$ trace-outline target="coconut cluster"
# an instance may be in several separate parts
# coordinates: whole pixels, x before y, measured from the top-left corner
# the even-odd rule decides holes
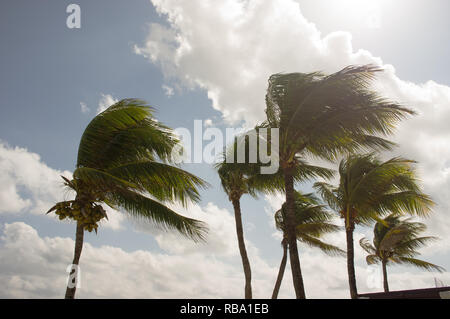
[[[85,203],[81,204],[77,202],[61,202],[55,205],[56,210],[55,212],[58,216],[60,220],[65,220],[63,219],[69,218],[81,223],[85,229],[91,233],[94,229],[97,233],[98,223],[103,217],[106,217],[106,212],[101,205],[90,202]]]

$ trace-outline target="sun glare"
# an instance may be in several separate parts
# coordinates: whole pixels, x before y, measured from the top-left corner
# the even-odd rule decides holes
[[[350,12],[358,12],[360,13],[373,10],[375,9],[379,9],[383,1],[384,0],[335,0],[336,4],[337,5],[342,7]]]
[[[356,20],[360,23],[365,23],[368,27],[373,28],[377,28],[381,27],[381,13],[384,1],[386,0],[333,0],[333,11],[337,14],[352,20]]]

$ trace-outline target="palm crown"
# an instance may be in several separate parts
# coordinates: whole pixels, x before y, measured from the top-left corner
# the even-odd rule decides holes
[[[321,240],[322,235],[337,231],[341,228],[332,223],[333,214],[326,210],[324,205],[320,205],[318,200],[313,194],[302,194],[299,192],[295,192],[295,214],[296,236],[297,240],[310,246],[318,248],[327,254],[332,255],[345,255],[345,252],[336,246],[326,243]],[[283,232],[283,239],[281,243],[283,248],[283,255],[274,289],[272,295],[272,299],[276,299],[278,295],[283,277],[287,261],[287,254],[288,244],[285,219],[286,211],[286,203],[284,203],[281,209],[275,213],[275,224],[277,229]]]
[[[368,254],[366,260],[368,264],[376,264],[384,261],[387,265],[392,264],[403,264],[410,265],[428,270],[435,270],[442,271],[443,268],[428,262],[414,258],[419,254],[418,249],[425,246],[429,243],[438,239],[432,236],[420,236],[420,234],[426,230],[426,225],[422,223],[412,221],[410,218],[403,220],[398,216],[392,214],[375,224],[373,241],[372,245],[367,238],[363,238],[359,241],[361,246]]]
[[[424,223],[414,222],[409,218],[402,221],[397,214],[392,214],[380,220],[375,224],[374,231],[373,245],[365,238],[360,239],[360,245],[368,254],[366,260],[369,265],[374,264],[381,263],[383,272],[383,283],[385,292],[389,292],[389,288],[387,266],[391,264],[403,264],[410,265],[427,270],[432,270],[443,271],[443,268],[434,264],[415,258],[419,254],[418,249],[437,239],[436,237],[421,237],[420,234],[427,229]]]
[[[319,204],[319,200],[312,194],[303,194],[297,191],[295,194],[295,215],[297,240],[310,246],[318,248],[327,254],[336,255],[336,254],[341,255],[346,253],[344,251],[333,245],[323,242],[320,238],[325,234],[338,231],[342,228],[332,223],[335,214],[328,211],[324,205]],[[275,224],[277,229],[283,232],[285,238],[286,237],[285,230],[284,216],[286,212],[286,204],[283,204],[282,208],[275,213]]]
[[[266,111],[267,119],[263,126],[280,128],[280,151],[281,161],[288,163],[295,160],[299,152],[305,151],[310,154],[328,159],[333,159],[343,151],[353,151],[359,148],[391,148],[392,143],[375,135],[380,134],[386,135],[392,133],[396,123],[408,115],[414,114],[413,111],[398,104],[383,98],[370,89],[375,76],[382,69],[369,65],[364,66],[350,66],[329,76],[319,72],[304,73],[275,74],[270,77],[266,97]]]
[[[97,230],[97,221],[107,216],[97,203],[104,203],[116,209],[123,209],[132,216],[149,220],[164,228],[173,228],[195,240],[202,239],[206,228],[202,222],[179,215],[163,203],[178,201],[184,205],[191,201],[197,201],[199,197],[198,187],[203,187],[207,185],[203,180],[179,168],[168,164],[172,157],[172,151],[178,142],[170,129],[152,118],[154,110],[143,101],[135,99],[126,99],[118,102],[96,116],[85,129],[80,142],[76,167],[72,180],[65,179],[65,185],[76,192],[76,200],[57,203],[49,212],[55,210],[62,218],[69,217],[83,223],[87,231]]]
[[[331,208],[338,212],[341,217],[345,219],[347,227],[351,227],[353,223],[369,224],[380,216],[386,215],[390,212],[400,214],[406,213],[421,216],[427,216],[430,212],[430,208],[434,204],[430,197],[422,192],[413,167],[414,161],[396,157],[383,162],[373,154],[351,155],[341,161],[339,165],[340,182],[337,188],[325,182],[316,182],[314,186]]]

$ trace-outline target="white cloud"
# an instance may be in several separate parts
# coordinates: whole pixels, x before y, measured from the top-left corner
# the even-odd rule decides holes
[[[84,115],[85,114],[90,112],[90,108],[88,107],[86,103],[82,102],[80,102],[81,111]]]
[[[174,88],[171,87],[167,85],[162,85],[162,87],[164,91],[166,96],[170,98],[170,97],[174,95]]]
[[[99,101],[97,110],[97,114],[101,113],[102,112],[108,108],[110,106],[118,102],[119,100],[113,97],[112,95],[108,94],[103,94],[102,92],[101,97],[101,98]]]
[[[14,214],[27,212],[38,215],[44,215],[56,202],[73,198],[73,194],[64,188],[61,176],[71,179],[72,173],[68,171],[62,171],[51,168],[42,162],[38,154],[30,152],[26,148],[8,146],[0,141],[0,213]],[[102,221],[103,226],[115,230],[123,229],[122,221],[124,220],[124,215],[107,207],[109,221]],[[55,215],[49,213],[48,217],[55,218]]]
[[[81,270],[81,287],[77,292],[78,298],[241,298],[243,294],[243,276],[239,259],[234,262],[206,253],[187,254],[182,256],[140,250],[128,252],[116,247],[107,246],[95,247],[85,242],[80,262]],[[64,292],[66,277],[66,268],[71,263],[74,243],[71,238],[49,237],[41,237],[33,227],[22,222],[0,225],[0,266],[2,270],[0,274],[0,298],[62,298]],[[344,258],[329,257],[316,253],[307,248],[301,248],[301,262],[307,296],[313,298],[348,298],[347,277]],[[249,255],[252,263],[254,295],[257,298],[268,298],[271,294],[278,269],[278,264],[272,267],[259,257],[254,247],[249,246]],[[402,289],[432,286],[434,273],[414,273],[406,272],[402,274],[394,273],[390,275],[391,286],[395,289]],[[367,279],[372,273],[367,271],[367,267],[357,266],[358,280],[361,293],[378,290],[367,288]],[[293,298],[293,290],[288,264],[279,297],[284,298]],[[450,282],[450,273],[445,273],[438,276],[443,282]]]
[[[365,51],[352,52],[351,38],[348,33],[336,32],[323,37],[313,24],[306,20],[295,1],[273,1],[269,3],[260,0],[240,1],[223,1],[219,3],[212,1],[192,1],[188,3],[174,0],[154,0],[153,3],[158,12],[167,16],[170,27],[152,23],[146,42],[141,46],[136,46],[135,51],[161,66],[166,76],[177,79],[189,87],[197,86],[206,90],[214,108],[221,111],[226,119],[230,121],[244,120],[250,123],[263,119],[264,97],[268,77],[273,73],[294,70],[311,71],[320,69],[329,72],[351,63],[382,62]]]
[[[225,119],[230,122],[242,120],[251,125],[264,119],[264,99],[268,76],[278,72],[307,72],[321,70],[328,73],[336,71],[348,65],[372,63],[383,67],[385,71],[379,78],[377,86],[383,94],[418,111],[419,115],[400,124],[395,140],[402,146],[393,153],[418,160],[426,192],[430,193],[438,204],[433,218],[426,221],[430,226],[430,232],[443,238],[439,247],[448,251],[450,245],[450,219],[445,217],[450,209],[450,196],[448,192],[450,185],[450,100],[450,87],[429,81],[421,85],[402,80],[396,74],[394,67],[385,63],[366,50],[353,50],[351,33],[339,31],[322,35],[315,25],[305,18],[298,3],[292,0],[277,0],[273,1],[251,0],[244,1],[232,0],[218,2],[209,0],[194,0],[187,2],[176,0],[152,0],[156,10],[167,19],[169,27],[152,23],[147,39],[143,45],[135,48],[135,52],[148,58],[154,63],[160,65],[165,75],[190,88],[197,87],[206,90],[214,108],[222,112]],[[371,2],[371,7],[361,5],[360,10],[381,20],[380,7]],[[349,0],[352,8],[356,10],[355,1]]]
[[[188,2],[176,0],[153,0],[156,9],[167,17],[170,27],[152,23],[146,42],[134,51],[161,65],[164,75],[192,88],[199,87],[206,90],[214,108],[221,111],[228,121],[244,120],[250,124],[263,119],[264,97],[268,75],[278,72],[322,70],[326,72],[333,72],[349,64],[375,63],[383,66],[383,61],[364,50],[353,51],[350,33],[336,32],[322,36],[315,26],[304,17],[297,3],[289,0],[266,1],[258,0],[241,1],[233,0],[222,1],[192,0]],[[157,243],[169,253],[153,253],[146,251],[127,252],[119,248],[107,246],[96,247],[86,244],[81,260],[83,275],[79,297],[93,297],[224,298],[243,297],[243,275],[238,254],[233,219],[230,212],[209,202],[205,207],[195,206],[185,211],[186,215],[207,221],[212,231],[207,245],[196,245],[173,234],[155,233]],[[431,193],[438,203],[435,217],[429,221],[432,232],[444,237],[448,236],[450,226],[445,214],[448,210],[449,196],[446,191],[450,187],[448,127],[450,96],[449,87],[430,82],[420,85],[403,81],[398,78],[393,67],[384,65],[387,70],[381,78],[380,86],[384,93],[419,110],[421,115],[401,125],[397,138],[402,146],[399,152],[403,155],[420,160],[426,190]],[[31,226],[21,223],[5,224],[0,247],[0,254],[2,297],[62,297],[65,281],[65,270],[72,258],[73,240],[65,238],[42,238]],[[41,162],[38,155],[19,148],[13,149],[2,145],[0,149],[0,199],[11,199],[0,203],[0,211],[16,212],[46,205],[60,196],[59,173]],[[348,297],[348,289],[345,259],[327,257],[316,251],[300,246],[301,262],[308,297]],[[255,297],[269,297],[279,265],[270,265],[261,257],[255,243],[247,242],[254,278]],[[416,288],[428,286],[435,274],[415,271],[391,274],[391,284],[394,289]],[[355,242],[358,283],[361,292],[366,290],[368,273],[357,241],[364,233],[356,232]],[[294,297],[288,265],[279,297]],[[102,94],[98,112],[116,102],[112,96]],[[329,241],[344,247],[345,239],[342,233],[336,233]],[[449,272],[439,276],[446,282],[450,281]],[[442,243],[447,250],[449,239]],[[31,195],[21,193],[22,188]]]
[[[77,293],[80,298],[205,298],[241,297],[243,293],[243,276],[239,266],[224,262],[207,254],[197,254],[178,256],[139,250],[140,251],[127,252],[119,248],[107,246],[94,247],[86,242],[81,259],[81,287]],[[72,258],[73,239],[40,237],[36,230],[25,223],[18,222],[4,225],[0,243],[0,265],[2,269],[0,276],[1,291],[0,298],[61,298],[64,291],[66,275],[65,271]],[[267,272],[273,277],[274,270],[263,264],[265,271],[261,277],[261,270],[255,269],[255,295],[262,297],[268,295],[272,278],[266,278]],[[263,292],[260,287],[266,288]]]
[[[121,230],[125,229],[124,224],[124,222],[126,218],[124,213],[117,211],[106,205],[103,205],[106,211],[108,218],[109,219],[103,219],[99,222],[99,226],[102,227],[108,228],[114,230]]]
[[[204,126],[207,127],[211,127],[213,126],[213,122],[211,118],[210,120],[209,118],[204,121]]]
[[[190,204],[186,209],[178,205],[168,205],[175,211],[181,215],[203,221],[207,224],[209,230],[206,239],[206,243],[196,243],[187,239],[175,232],[167,232],[158,228],[153,225],[140,220],[138,223],[135,223],[135,229],[152,234],[161,248],[171,253],[178,254],[207,253],[219,256],[236,256],[237,241],[235,231],[234,217],[228,210],[219,208],[214,204],[210,202],[204,208],[196,204]]]
[[[382,23],[382,9],[387,9],[386,5],[388,1],[384,0],[341,0],[337,1],[331,0],[324,4],[327,8],[333,12],[335,16],[344,17],[349,20],[354,20],[361,27],[365,26],[369,28],[377,29],[381,27]]]
[[[63,188],[63,181],[60,176],[71,177],[71,172],[67,171],[61,171],[52,169],[42,162],[38,154],[30,152],[23,148],[17,147],[12,147],[0,142],[0,179],[1,183],[0,192],[0,213],[17,213],[27,209],[34,214],[43,214],[57,201],[63,200],[66,194]]]

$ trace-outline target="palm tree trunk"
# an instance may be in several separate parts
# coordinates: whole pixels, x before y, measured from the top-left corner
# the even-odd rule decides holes
[[[384,291],[387,292],[389,292],[389,288],[387,274],[387,265],[386,261],[383,260],[382,262],[383,276]]]
[[[293,177],[291,169],[285,167],[284,171],[284,175],[286,196],[286,221],[285,225],[286,227],[286,232],[289,250],[290,263],[291,267],[293,283],[297,299],[305,299],[306,297],[301,270],[297,244],[296,232],[295,217],[294,187]]]
[[[283,250],[283,255],[279,270],[279,271],[276,282],[273,292],[272,297],[272,299],[277,299],[277,298],[281,284],[284,274],[287,261],[287,251],[288,247],[287,240],[284,238],[282,242]]]
[[[358,294],[357,293],[356,279],[354,263],[354,249],[353,236],[354,226],[351,222],[350,225],[346,227],[347,252],[347,265],[349,284],[350,290],[350,294],[352,299],[357,299]]]
[[[232,202],[234,210],[237,236],[240,253],[243,265],[244,272],[245,278],[245,299],[252,299],[251,275],[251,270],[249,261],[245,245],[244,238],[241,213],[240,205],[240,201],[237,199],[233,199]]]
[[[84,228],[81,222],[77,222],[76,234],[75,245],[74,256],[72,264],[78,266],[80,258],[83,245],[84,233]],[[75,276],[72,280],[72,284],[73,288],[69,288],[69,283],[66,289],[65,299],[74,299],[75,297],[77,279]],[[72,269],[70,276],[71,275],[77,275],[76,269]]]

